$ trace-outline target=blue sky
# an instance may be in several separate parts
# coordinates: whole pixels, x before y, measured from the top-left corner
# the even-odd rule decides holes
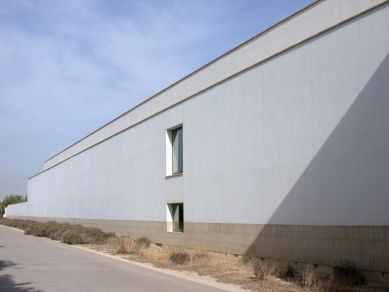
[[[1,0],[0,5],[0,199],[11,193],[27,195],[27,179],[43,170],[43,162],[126,111],[224,53],[314,1],[310,0],[180,0],[123,1],[119,0],[63,0],[53,1]]]

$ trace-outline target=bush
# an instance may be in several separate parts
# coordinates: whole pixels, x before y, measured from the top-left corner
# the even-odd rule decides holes
[[[29,235],[30,234],[39,237],[49,237],[50,239],[50,235],[58,230],[59,229],[55,226],[59,224],[58,223],[51,221],[44,223],[35,223],[30,226],[31,228]],[[26,235],[26,230],[25,233]]]
[[[0,218],[0,224],[11,227],[19,229],[24,230],[33,223],[37,223],[36,221],[28,220],[10,219],[4,218]]]
[[[302,283],[303,287],[308,289],[312,289],[315,291],[320,291],[320,284],[317,278],[315,272],[314,274],[314,269],[312,264],[308,264],[305,269],[302,276]]]
[[[69,230],[64,233],[63,233],[61,241],[62,243],[71,244],[79,244],[83,243],[81,238],[77,231],[75,230]]]
[[[94,238],[91,236],[87,234],[83,233],[79,233],[79,236],[82,244],[93,244],[94,242]]]
[[[295,268],[290,264],[288,264],[284,272],[284,277],[289,278],[295,277]]]
[[[62,237],[62,235],[66,230],[66,229],[64,230],[59,230],[54,233],[50,235],[50,239],[54,240],[61,241]]]
[[[33,222],[35,223],[32,223],[24,229],[24,234],[27,235],[32,235],[32,233],[35,227],[40,223],[37,222]]]
[[[130,237],[127,235],[119,235],[121,236],[116,236],[110,239],[108,243],[110,247],[110,252],[113,254],[138,254],[142,256],[146,255],[146,250],[147,250],[151,243],[151,242],[148,238],[144,237],[134,240]]]
[[[208,259],[209,254],[207,252],[203,251],[196,253],[193,255],[193,262],[197,263],[201,263],[205,261],[207,259]]]
[[[111,252],[114,254],[125,254],[130,253],[133,248],[134,243],[132,239],[128,236],[126,235],[123,235],[119,236],[115,236],[110,242],[110,243],[113,248]]]
[[[90,244],[97,243],[95,244],[105,243],[110,238],[114,236],[114,233],[108,233],[104,232],[99,228],[84,227],[81,225],[75,225],[67,223],[60,223],[53,221],[49,221],[44,223],[35,221],[12,219],[0,219],[0,224],[21,229],[24,230],[25,235],[32,235],[40,237],[45,237],[65,243],[70,244]]]
[[[148,238],[144,237],[140,238],[139,238],[135,240],[135,245],[136,243],[137,247],[142,248],[149,248],[149,247],[151,243],[151,242]]]
[[[173,251],[169,256],[170,261],[174,264],[178,265],[182,265],[190,261],[190,256],[188,252],[182,251]]]
[[[334,283],[348,286],[352,286],[361,285],[365,284],[365,277],[362,272],[358,269],[356,264],[353,260],[347,259],[343,260],[337,261],[335,266],[333,269],[333,279]]]
[[[256,279],[261,280],[267,280],[271,277],[276,276],[278,273],[278,271],[275,264],[273,263],[265,264],[262,260],[258,260],[254,262],[253,269],[254,274]]]

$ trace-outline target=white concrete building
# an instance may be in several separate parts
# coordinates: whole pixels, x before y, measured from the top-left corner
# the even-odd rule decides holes
[[[28,180],[28,203],[9,206],[7,217],[65,221],[148,237],[155,242],[164,244],[205,245],[217,251],[290,261],[332,265],[338,260],[348,258],[355,260],[362,269],[389,273],[389,2],[382,0],[328,0],[316,2],[251,39],[172,85],[71,146],[44,163],[44,171]]]

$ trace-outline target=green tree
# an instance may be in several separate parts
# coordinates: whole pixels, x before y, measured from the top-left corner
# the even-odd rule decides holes
[[[8,195],[0,202],[0,214],[2,215],[4,214],[4,210],[8,205],[20,203],[28,201],[27,200],[27,195],[24,197],[20,195],[12,194]]]

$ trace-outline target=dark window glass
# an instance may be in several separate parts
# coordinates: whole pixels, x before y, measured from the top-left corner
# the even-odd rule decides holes
[[[183,173],[183,128],[178,128],[173,130],[172,131],[172,173],[175,174],[179,173]]]
[[[173,213],[173,231],[178,232],[183,232],[184,230],[184,213],[183,204],[174,204],[172,205]]]

